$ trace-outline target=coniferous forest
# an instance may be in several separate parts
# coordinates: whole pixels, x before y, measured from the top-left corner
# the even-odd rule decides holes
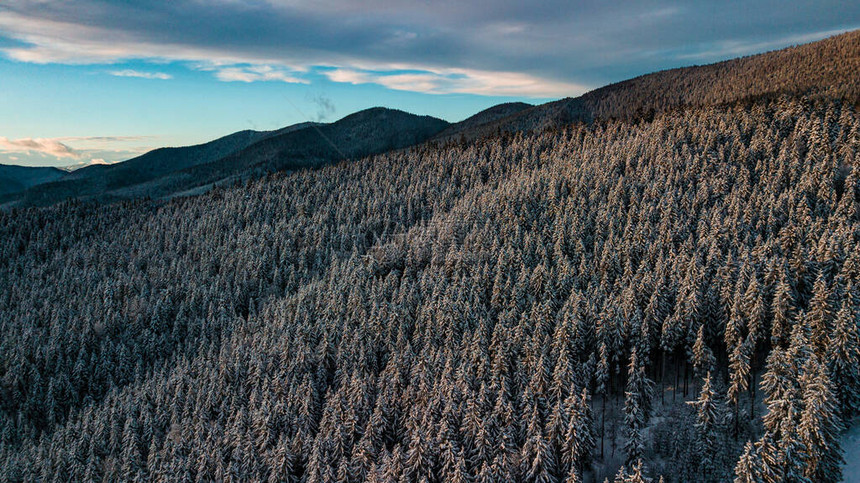
[[[435,142],[312,169],[272,173],[196,195],[165,200],[141,199],[111,204],[71,201],[45,208],[0,211],[0,481],[541,482],[832,482],[844,480],[842,437],[860,411],[860,120],[853,95],[777,94],[653,110],[647,117],[619,116],[528,132],[501,132],[472,140]],[[858,36],[848,37],[856,60]]]

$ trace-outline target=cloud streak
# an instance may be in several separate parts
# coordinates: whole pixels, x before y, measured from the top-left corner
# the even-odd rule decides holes
[[[92,164],[110,164],[129,159],[150,150],[153,147],[143,144],[154,140],[148,136],[73,136],[49,138],[31,138],[11,139],[0,136],[0,161],[17,162],[21,161],[25,164],[34,165],[50,165],[63,164],[74,167],[80,167]]]
[[[174,77],[166,73],[158,72],[146,72],[130,69],[125,69],[121,70],[110,71],[109,73],[114,76],[121,77],[127,77],[149,79],[168,80]]]
[[[30,154],[34,153],[57,158],[66,158],[77,159],[81,157],[81,154],[57,139],[39,138],[25,138],[13,140],[4,137],[0,137],[0,152]]]
[[[210,68],[216,72],[215,73],[216,78],[222,81],[229,82],[243,82],[247,83],[261,81],[277,81],[289,83],[308,84],[308,80],[300,78],[285,70],[275,68],[269,65],[255,65],[251,66],[223,67]]]
[[[513,72],[495,72],[460,69],[448,69],[436,71],[422,71],[402,73],[378,72],[340,68],[325,72],[325,75],[332,81],[357,85],[364,84],[378,84],[394,90],[415,91],[431,94],[455,94],[474,93],[490,96],[556,97],[580,94],[587,90],[585,86],[572,83],[549,81],[525,74]]]

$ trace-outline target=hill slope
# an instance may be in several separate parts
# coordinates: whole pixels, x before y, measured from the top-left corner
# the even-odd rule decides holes
[[[217,480],[228,473],[236,481],[336,481],[338,472],[354,481],[529,481],[536,472],[546,481],[604,481],[629,459],[644,461],[646,475],[673,481],[729,482],[748,441],[774,442],[746,459],[776,461],[775,471],[813,471],[812,481],[838,482],[839,448],[831,436],[858,411],[857,321],[860,280],[859,116],[849,104],[794,101],[688,109],[634,124],[618,120],[525,136],[513,143],[501,138],[430,146],[252,180],[244,185],[162,203],[76,204],[0,214],[0,445],[0,477],[3,481],[162,480]],[[807,460],[781,458],[801,435],[817,431],[829,438],[811,456],[826,462],[815,471]],[[761,379],[768,380],[765,403],[758,390]],[[787,403],[798,416],[779,419]]]
[[[302,123],[272,132],[243,131],[197,146],[157,149],[132,160],[107,166],[92,166],[80,169],[55,182],[35,186],[27,191],[0,198],[0,202],[14,206],[49,205],[68,198],[93,199],[108,201],[141,197],[164,197],[211,185],[279,170],[315,166],[341,159],[355,158],[418,144],[437,134],[449,125],[446,121],[426,116],[419,116],[392,109],[374,108],[355,113],[331,124]]]
[[[479,132],[481,127],[489,125],[535,106],[520,102],[513,102],[500,104],[484,110],[460,122],[456,122],[433,138],[439,140],[458,140],[465,137],[465,134]]]
[[[67,172],[53,167],[32,167],[0,164],[0,195],[4,195],[21,191],[36,185],[57,180],[67,175]]]
[[[448,122],[428,116],[418,116],[401,111],[383,108],[371,108],[348,116],[331,124],[322,124],[269,136],[245,148],[212,162],[195,166],[163,177],[128,191],[114,191],[107,194],[123,197],[138,196],[163,197],[216,183],[251,177],[276,171],[317,166],[338,160],[358,158],[422,143],[448,126]]]
[[[70,173],[60,179],[33,187],[26,192],[5,200],[24,205],[47,205],[69,198],[89,198],[100,197],[106,193],[149,181],[169,173],[199,164],[211,162],[245,147],[273,133],[247,130],[231,134],[209,142],[194,146],[159,148],[127,161],[109,165],[94,165],[85,167]]]
[[[462,135],[469,138],[491,135],[500,130],[510,132],[539,130],[561,126],[574,122],[591,122],[595,120],[623,119],[627,120],[650,119],[656,114],[688,106],[701,106],[725,104],[767,96],[805,96],[821,99],[843,99],[855,104],[860,103],[860,88],[857,81],[860,76],[860,29],[808,44],[707,65],[673,69],[649,74],[596,89],[576,98],[568,98],[525,109],[500,119],[462,130]]]

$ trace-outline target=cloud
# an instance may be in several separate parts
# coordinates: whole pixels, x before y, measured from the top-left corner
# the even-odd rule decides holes
[[[309,84],[308,80],[299,78],[292,74],[282,69],[277,69],[269,65],[253,65],[255,66],[233,67],[222,67],[206,68],[203,70],[214,70],[216,78],[222,81],[231,82],[243,82],[247,83],[259,81],[279,81],[289,83]]]
[[[79,159],[81,155],[67,145],[56,139],[38,138],[24,138],[15,140],[11,140],[5,137],[0,137],[0,152],[29,154],[36,153],[43,155],[52,156],[56,158],[66,158]]]
[[[126,69],[122,70],[110,71],[109,74],[120,77],[130,77],[148,79],[152,79],[167,80],[172,79],[172,76],[168,74],[159,72],[144,72],[131,69]]]
[[[494,96],[557,97],[582,94],[588,89],[584,86],[571,83],[550,81],[525,74],[513,72],[495,72],[459,69],[448,69],[436,71],[424,71],[400,73],[377,72],[340,68],[325,72],[328,78],[335,82],[355,84],[378,84],[390,89],[437,94],[467,93]]]
[[[143,140],[151,139],[151,136],[138,136],[72,136],[55,138],[64,141],[76,141],[99,142],[105,143],[126,142],[142,141]]]
[[[5,137],[0,137],[0,155],[11,161],[20,161],[27,165],[56,165],[58,161],[68,163],[72,166],[79,167],[92,164],[110,164],[132,158],[152,149],[147,143],[154,141],[151,137],[145,136],[68,136],[66,137],[9,139]]]
[[[16,0],[0,7],[0,34],[15,42],[0,44],[0,52],[12,60],[36,63],[107,64],[131,60],[158,62],[179,61],[210,71],[220,80],[235,82],[275,81],[304,83],[314,79],[318,70],[337,82],[380,84],[393,89],[435,93],[464,93],[519,96],[559,96],[660,69],[693,63],[715,61],[743,53],[786,46],[796,39],[815,40],[829,33],[860,27],[860,3],[841,0],[793,1],[788,8],[783,0],[692,0],[681,3],[671,0],[600,2],[549,0],[537,3],[514,0],[479,1],[331,0],[304,2],[293,0],[135,0],[78,0],[74,2],[49,2],[42,0]]]
[[[715,43],[712,49],[686,54],[678,54],[678,59],[705,59],[735,57],[775,50],[788,45],[797,45],[810,42],[845,32],[850,29],[835,29],[798,35],[792,35],[762,42],[748,42],[733,40],[723,41]]]

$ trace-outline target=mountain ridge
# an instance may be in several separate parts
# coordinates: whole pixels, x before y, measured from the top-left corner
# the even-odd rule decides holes
[[[576,122],[590,123],[596,120],[620,119],[629,121],[652,118],[655,114],[676,108],[726,104],[764,96],[809,96],[815,98],[845,99],[855,104],[860,103],[860,88],[855,81],[860,75],[860,30],[855,30],[814,42],[708,64],[668,69],[646,74],[600,87],[575,98],[570,97],[531,107],[495,121],[478,126],[463,133],[465,137],[472,139],[493,134],[499,130],[509,132],[542,130]]]
[[[22,191],[34,186],[59,179],[68,174],[59,168],[51,167],[34,167],[15,165],[0,164],[0,196]]]
[[[270,132],[242,131],[196,146],[177,148],[160,148],[128,161],[108,166],[92,166],[80,169],[62,179],[32,187],[20,193],[0,195],[0,205],[44,205],[70,198],[114,200],[144,196],[163,197],[208,185],[285,169],[311,167],[345,158],[353,158],[423,143],[472,140],[501,133],[526,132],[557,128],[569,124],[619,119],[627,121],[647,120],[662,112],[680,108],[734,103],[761,97],[778,96],[845,99],[856,104],[860,101],[860,90],[854,81],[860,74],[860,29],[815,42],[709,64],[675,68],[642,75],[595,89],[575,98],[566,98],[538,105],[505,103],[490,107],[456,123],[384,108],[372,108],[354,113],[332,123],[301,123]],[[368,137],[375,133],[356,125],[361,119],[384,131],[389,141],[376,139],[378,145],[370,146]],[[400,112],[401,126],[384,126],[385,120],[372,121],[373,113]],[[338,124],[363,135],[340,137],[330,126]],[[213,148],[200,154],[205,145]]]
[[[212,162],[190,167],[154,180],[143,190],[148,197],[164,197],[176,192],[187,191],[199,186],[227,181],[287,169],[305,168],[343,159],[360,157],[406,147],[422,142],[448,126],[448,122],[429,116],[421,116],[394,109],[377,107],[356,112],[330,124],[318,124],[268,137]],[[393,129],[395,122],[400,120],[400,125]]]

